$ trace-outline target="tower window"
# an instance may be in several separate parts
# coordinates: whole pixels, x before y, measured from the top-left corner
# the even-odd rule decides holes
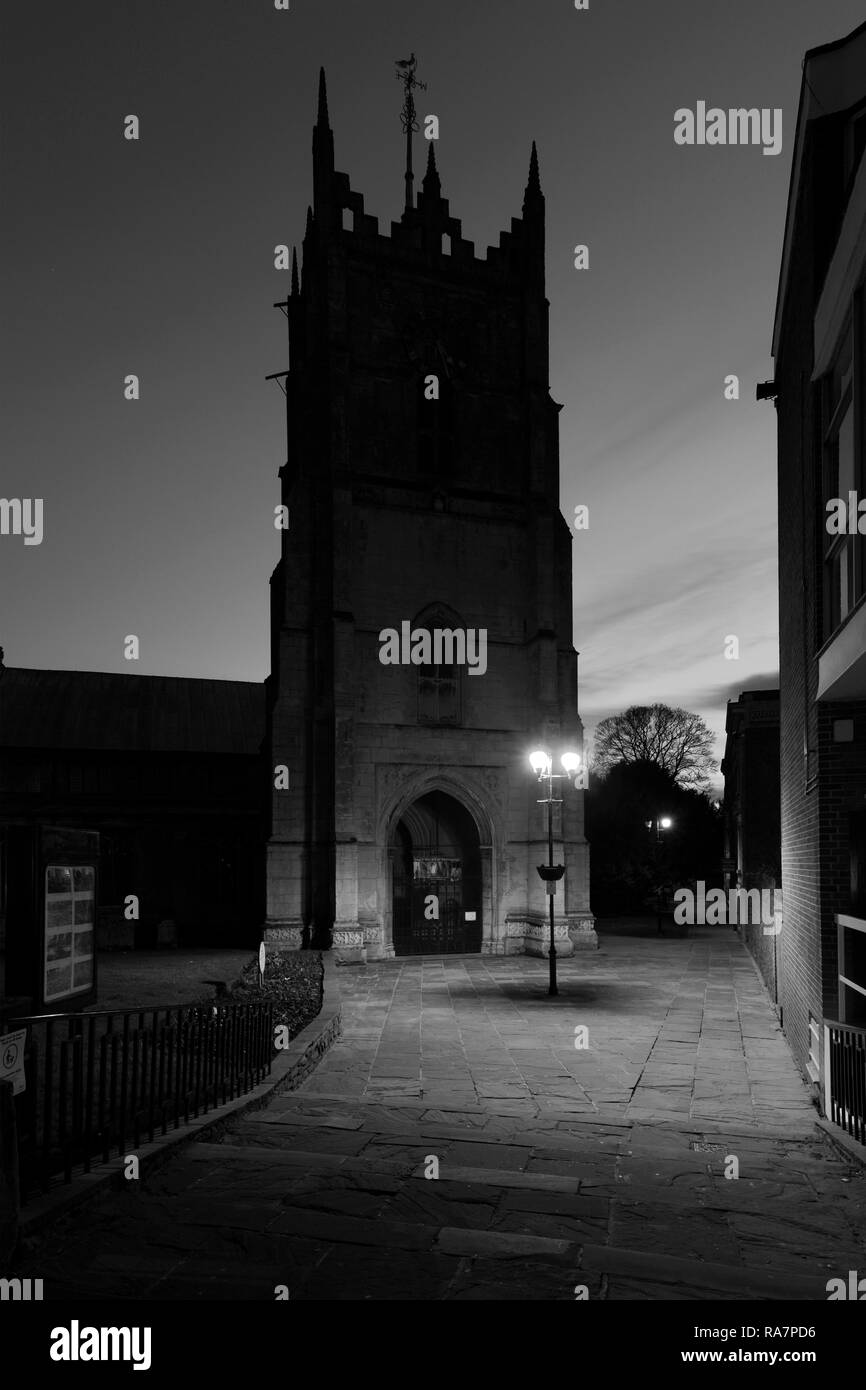
[[[431,655],[445,657],[444,661],[418,666],[418,723],[457,726],[462,722],[462,691],[463,669],[456,658],[460,656],[459,646],[452,645],[457,640],[449,635],[466,629],[461,616],[444,604],[434,603],[414,618],[413,628],[425,629],[433,634],[438,628],[443,634],[440,647],[433,646]]]
[[[342,212],[342,229],[345,231],[354,231],[354,215],[350,207],[343,207]]]
[[[451,255],[451,236],[447,233],[442,233],[441,251],[443,255]]]
[[[436,665],[419,668],[418,703],[419,722],[431,724],[442,724],[455,725],[460,723],[460,670],[457,666]]]

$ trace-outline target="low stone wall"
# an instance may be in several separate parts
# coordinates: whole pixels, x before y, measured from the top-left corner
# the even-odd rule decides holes
[[[550,926],[548,918],[510,918],[507,923],[506,934],[503,944],[503,954],[524,954],[545,957],[549,955]],[[598,942],[594,917],[588,914],[584,916],[570,916],[555,921],[554,930],[555,949],[558,956],[567,957],[578,951],[598,949]]]
[[[481,955],[503,955],[522,954],[544,956],[549,955],[549,923],[547,917],[525,915],[507,918],[503,935],[494,939],[483,937],[480,949]],[[338,925],[332,930],[332,951],[324,953],[324,958],[333,960],[337,965],[360,964],[385,958],[396,958],[393,946],[385,947],[381,927],[342,927]],[[598,949],[594,917],[589,914],[558,919],[555,924],[555,939],[557,954],[566,957],[577,951]],[[267,928],[265,938],[268,948],[274,950],[297,950],[300,946],[300,928]]]

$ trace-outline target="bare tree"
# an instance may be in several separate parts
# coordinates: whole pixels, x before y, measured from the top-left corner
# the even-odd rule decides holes
[[[649,706],[631,706],[624,713],[606,718],[597,726],[593,747],[593,762],[597,773],[602,774],[618,763],[644,760],[656,763],[683,787],[701,790],[707,786],[711,769],[715,766],[713,733],[700,716],[680,708],[672,708],[661,703]]]

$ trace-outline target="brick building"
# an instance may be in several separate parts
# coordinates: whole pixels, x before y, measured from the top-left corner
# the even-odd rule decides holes
[[[267,881],[267,938],[287,948],[311,939],[357,959],[426,951],[543,952],[548,903],[534,866],[546,860],[545,820],[527,755],[536,746],[583,751],[572,628],[571,533],[559,509],[558,411],[548,385],[548,312],[544,276],[545,205],[534,146],[521,216],[480,259],[443,198],[431,140],[420,194],[414,197],[409,167],[405,213],[385,236],[344,173],[336,172],[323,73],[313,143],[313,201],[288,303],[290,368],[286,376],[288,460],[279,473],[290,522],[272,581],[272,660],[268,687],[270,758],[275,770]],[[557,950],[597,944],[589,904],[582,793],[567,782],[556,845],[568,872],[557,897]],[[384,634],[451,632],[452,650],[417,652],[421,664],[383,662]],[[471,667],[467,651],[483,637],[487,659]]]
[[[866,493],[866,319],[863,312],[866,257],[866,23],[845,38],[806,53],[804,64],[773,339],[778,436],[781,805],[784,926],[781,936],[780,1000],[785,1031],[803,1071],[822,1088],[826,1108],[833,1048],[845,1046],[862,1078],[866,1064],[862,1038],[829,1025],[866,1023],[866,578],[863,534],[831,534],[826,504]]]
[[[725,889],[772,890],[777,927],[781,920],[781,866],[779,690],[745,690],[736,701],[728,701],[726,719],[726,744],[721,770],[725,780],[724,799],[725,860],[730,867],[725,872]],[[764,922],[750,920],[737,923],[740,933],[757,962],[772,998],[778,1001],[779,931],[766,931]]]

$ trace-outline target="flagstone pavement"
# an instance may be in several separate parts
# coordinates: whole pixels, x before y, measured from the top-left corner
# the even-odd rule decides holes
[[[600,951],[559,959],[560,995],[548,997],[546,960],[472,956],[401,959],[339,969],[345,1034],[303,1086],[236,1122],[220,1143],[192,1143],[162,1167],[98,1206],[60,1219],[14,1272],[45,1279],[45,1298],[273,1299],[278,1285],[294,1300],[739,1300],[826,1299],[827,1280],[866,1269],[866,1172],[824,1135],[756,970],[735,932],[698,926],[685,938],[600,936]]]

